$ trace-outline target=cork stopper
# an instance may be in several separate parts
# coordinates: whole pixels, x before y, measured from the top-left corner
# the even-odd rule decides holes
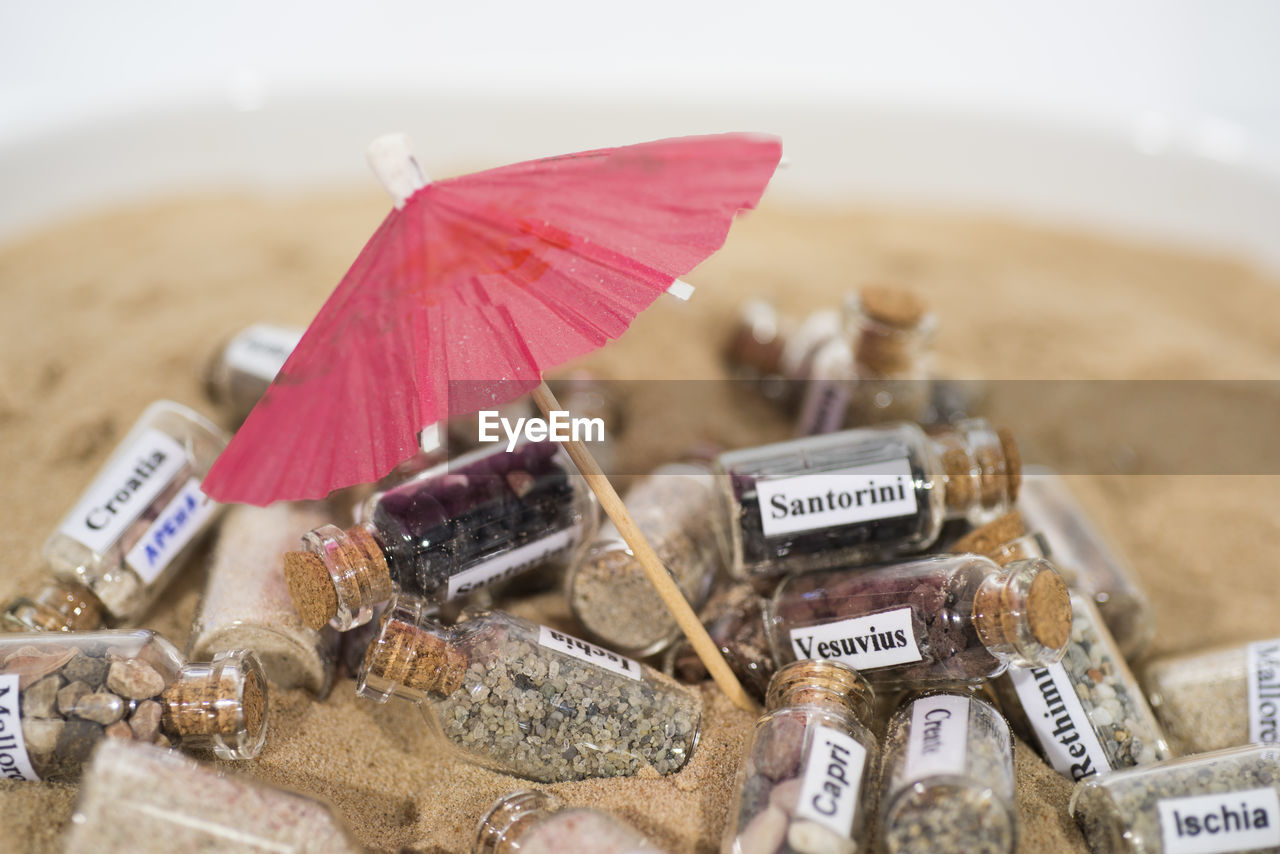
[[[467,656],[434,631],[402,620],[391,607],[387,613],[380,635],[367,649],[360,677],[362,683],[372,678],[377,682],[402,686],[416,692],[450,695],[462,686],[467,665]]]
[[[779,669],[771,679],[766,698],[766,709],[771,711],[779,707],[805,704],[834,705],[846,707],[861,721],[868,721],[876,703],[874,693],[869,683],[853,668],[839,661],[805,659],[793,662]]]
[[[1047,560],[1031,559],[1014,562],[985,580],[975,595],[973,610],[974,625],[983,644],[994,653],[1007,653],[1023,666],[1044,666],[1060,659],[1070,638],[1072,613],[1068,589],[1059,574]]]
[[[860,289],[858,297],[862,312],[873,321],[899,329],[915,328],[928,313],[928,303],[914,291],[900,287],[881,285],[869,285]]]
[[[949,551],[955,553],[967,553],[990,556],[1006,543],[1023,536],[1027,533],[1025,523],[1019,511],[1015,510],[1001,516],[989,523],[973,530],[953,543]]]
[[[316,554],[306,551],[291,551],[284,554],[284,573],[290,596],[298,613],[306,625],[315,630],[321,629],[336,615],[338,608],[338,598],[329,572],[323,560]]]
[[[1022,462],[1018,445],[1012,433],[1007,428],[997,428],[997,433],[1003,453],[1008,481],[1005,487],[1010,504],[1016,500],[1020,490],[1022,475]]]
[[[941,453],[941,460],[946,479],[945,502],[950,511],[963,514],[973,502],[978,493],[974,483],[972,460],[966,448],[950,445]]]
[[[193,747],[209,747],[224,759],[246,759],[257,755],[265,738],[268,694],[266,678],[256,655],[246,649],[221,653],[209,664],[195,664],[184,667],[179,677],[165,689],[161,696],[163,731]]]
[[[344,630],[368,619],[368,608],[392,596],[393,586],[389,566],[378,542],[364,526],[356,526],[345,531],[327,524],[303,536],[303,549],[284,554],[284,574],[291,598],[303,622],[312,629],[319,630],[332,620],[340,622]],[[355,615],[362,613],[366,615],[357,622]]]

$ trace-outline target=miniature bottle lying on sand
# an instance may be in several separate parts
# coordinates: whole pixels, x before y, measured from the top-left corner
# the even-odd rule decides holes
[[[258,754],[266,735],[267,684],[259,659],[246,649],[222,652],[206,663],[187,663],[177,649],[152,631],[139,630],[84,633],[40,633],[0,636],[0,767],[10,779],[61,781],[76,779],[95,745],[106,737],[179,745],[186,749],[210,749],[222,759],[250,759]]]
[[[979,525],[1006,512],[1018,493],[1020,463],[1014,439],[981,419],[968,419],[929,437],[914,423],[865,428],[724,453],[717,459],[727,508],[732,573],[740,577],[766,577],[797,571],[851,565],[921,551],[936,540],[945,520],[962,518]]]
[[[236,505],[228,509],[222,522],[187,650],[189,658],[203,659],[227,649],[251,649],[257,654],[270,681],[282,688],[300,687],[322,697],[327,692],[334,674],[338,634],[330,628],[314,629],[303,623],[292,603],[282,574],[268,570],[277,563],[280,553],[293,545],[304,532],[323,523],[331,516],[324,502],[278,502],[267,507]]]
[[[663,775],[675,772],[685,764],[697,743],[701,714],[700,699],[669,678],[637,662],[557,631],[494,610],[469,613],[453,628],[446,628],[429,617],[424,601],[400,595],[389,604],[378,636],[370,645],[357,680],[357,693],[382,703],[397,695],[417,704],[448,741],[475,763],[539,782],[633,775],[648,767]]]
[[[938,320],[921,297],[908,289],[884,286],[869,286],[846,296],[842,334],[824,343],[814,352],[797,429],[799,435],[830,433],[848,426],[861,426],[897,421],[921,422],[930,406],[932,395],[930,347]]]
[[[502,447],[467,455],[429,470],[396,487],[375,495],[360,517],[367,520],[345,531],[329,524],[304,535],[301,550],[285,554],[285,574],[292,599],[306,624],[317,629],[329,622],[343,632],[369,620],[374,606],[389,599],[395,591],[404,591],[438,605],[552,560],[576,561],[595,532],[598,509],[593,495],[564,451],[551,442],[529,442],[509,453]]]
[[[1015,562],[1004,568],[978,555],[929,557],[873,569],[851,569],[807,573],[785,577],[766,606],[765,623],[772,651],[779,664],[799,659],[817,658],[844,661],[877,686],[910,688],[978,681],[1001,674],[1011,664],[1046,666],[1061,659],[1071,635],[1071,607],[1067,589],[1051,564],[1041,559]]]
[[[770,684],[765,714],[758,720],[750,736],[738,774],[722,849],[723,854],[852,854],[865,848],[878,754],[876,740],[866,726],[875,704],[871,688],[854,670],[838,662],[802,661],[780,668]]]
[[[302,337],[304,329],[270,324],[255,324],[234,335],[213,354],[205,368],[204,375],[205,391],[208,398],[235,424],[241,424],[264,394]]]
[[[992,705],[969,691],[951,689],[915,695],[901,704],[890,720],[886,737],[880,808],[880,838],[886,854],[1011,854],[1016,849],[1017,831],[1012,740],[1006,721]]]
[[[747,582],[734,582],[714,591],[699,615],[710,636],[747,692],[758,702],[764,702],[769,684],[776,670],[776,666],[765,630],[763,617],[766,600]],[[711,678],[704,664],[686,638],[675,643],[664,657],[664,671],[686,684],[697,684]]]
[[[257,852],[275,854],[359,854],[364,851],[332,806],[318,799],[243,776],[230,775],[210,765],[201,764],[172,751],[137,742],[107,739],[98,746],[83,777],[66,842],[66,851],[127,852],[131,854],[170,854],[174,852]]]
[[[1199,753],[1252,743],[1274,744],[1280,741],[1280,638],[1162,658],[1147,665],[1144,678],[1152,708],[1176,746],[1184,753]]]
[[[592,808],[570,807],[549,794],[530,790],[522,790],[503,797],[490,808],[479,824],[472,854],[565,854],[590,851],[594,854],[664,854],[641,834],[609,814]]]
[[[1095,854],[1227,854],[1231,852],[1280,852],[1280,750],[1271,746],[1249,746],[1190,756],[1089,778],[1076,785],[1068,808]]]
[[[54,580],[35,596],[14,601],[5,608],[5,622],[11,630],[85,630],[131,622],[141,615],[183,564],[196,540],[210,528],[220,508],[200,491],[201,480],[228,441],[223,431],[194,411],[171,401],[157,401],[147,408],[42,549]]]
[[[1131,661],[1139,657],[1155,633],[1154,615],[1148,599],[1137,582],[1133,568],[1097,530],[1069,490],[1064,479],[1049,469],[1037,466],[1026,469],[1018,504],[1027,531],[1039,533],[1048,544],[1051,558],[1059,565],[1069,586],[1092,597],[1124,656]]]
[[[802,397],[803,381],[809,378],[815,354],[827,343],[840,338],[842,326],[840,313],[833,309],[821,309],[806,316],[802,321],[780,314],[774,306],[764,300],[748,300],[741,305],[737,322],[725,350],[725,358],[730,370],[737,378],[758,384],[765,396],[790,407],[798,404]]]
[[[713,475],[705,465],[678,463],[661,466],[633,484],[624,501],[634,520],[692,607],[699,608],[706,599],[722,554],[716,487]],[[647,656],[665,649],[681,632],[636,558],[611,521],[606,521],[567,581],[570,609],[594,639],[627,655]]]
[[[995,685],[1001,704],[1016,732],[1035,747],[1056,771],[1076,781],[1096,774],[1172,758],[1165,736],[1092,600],[1076,592],[1071,592],[1072,618],[1070,641],[1061,662],[1038,667],[1012,667]]]

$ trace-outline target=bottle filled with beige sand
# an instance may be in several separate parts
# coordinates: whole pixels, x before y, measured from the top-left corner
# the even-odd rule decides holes
[[[13,601],[5,609],[5,621],[10,630],[86,630],[135,622],[182,566],[194,545],[211,526],[221,508],[200,490],[200,482],[228,440],[222,430],[192,410],[171,401],[158,401],[147,408],[43,547],[42,554],[49,567],[50,583],[34,596]]]
[[[1273,744],[1280,742],[1280,638],[1164,657],[1147,665],[1144,679],[1152,707],[1176,746],[1184,753],[1199,753],[1252,743]]]
[[[204,375],[206,395],[232,423],[240,424],[262,397],[301,339],[303,332],[301,328],[271,324],[255,324],[234,335],[217,349],[206,365]]]
[[[594,854],[664,854],[640,833],[613,816],[597,809],[569,806],[553,796],[543,792],[522,790],[503,797],[493,805],[481,820],[471,854],[565,854],[590,851]]]
[[[0,636],[0,766],[10,779],[61,781],[76,779],[95,746],[105,738],[121,738],[193,749],[209,749],[222,759],[250,759],[257,755],[265,739],[267,716],[267,682],[257,657],[247,650],[224,651],[208,662],[190,663],[167,641],[150,630],[79,633],[47,632]]]
[[[326,522],[332,514],[324,502],[278,502],[266,507],[232,505],[224,515],[188,645],[188,657],[202,660],[226,649],[251,649],[257,654],[270,681],[282,688],[302,688],[322,697],[327,692],[333,677],[339,635],[328,626],[315,630],[302,621],[292,603],[282,574],[275,570],[281,552],[293,545],[303,533]]]
[[[886,854],[1011,854],[1015,849],[1018,834],[1011,733],[1004,719],[993,706],[972,690],[948,689],[909,696],[892,715],[885,740],[880,811],[880,838]]]
[[[875,706],[871,687],[851,668],[838,662],[801,660],[779,670],[770,684],[765,713],[757,722],[747,742],[721,850],[723,854],[853,854],[866,848],[878,752],[876,740],[866,726]]]
[[[400,590],[439,605],[552,561],[575,562],[596,530],[597,506],[593,495],[565,452],[552,442],[527,442],[508,452],[503,447],[481,451],[444,463],[373,497],[360,516],[365,521],[345,531],[328,524],[304,535],[301,550],[285,554],[285,573],[292,599],[306,624],[317,629],[329,622],[343,632],[370,620],[372,608]]]
[[[382,703],[397,695],[420,706],[429,723],[453,746],[471,761],[533,781],[554,782],[599,777],[630,776],[647,769],[665,775],[679,770],[687,762],[697,742],[701,716],[700,699],[673,680],[633,660],[555,630],[497,611],[472,612],[450,629],[434,621],[422,600],[398,595],[383,615],[380,633],[370,645],[357,680],[357,693]]]
[[[364,851],[332,806],[316,798],[196,762],[172,751],[139,742],[107,739],[97,747],[81,781],[80,792],[66,840],[67,852],[129,852],[133,854],[171,854],[175,852],[256,852],[276,854],[360,854]]]
[[[1044,560],[1018,561],[1003,568],[978,555],[934,556],[872,569],[831,570],[790,576],[783,580],[766,607],[765,626],[777,663],[806,659],[839,660],[853,667],[879,688],[912,688],[981,681],[1001,674],[1012,664],[1044,667],[1061,659],[1070,638],[1072,611],[1067,589],[1051,564]]]
[[[1280,853],[1280,750],[1272,746],[1248,746],[1195,755],[1091,777],[1077,784],[1068,807],[1094,854],[1226,854],[1249,851],[1270,854]]]
[[[1002,706],[1016,732],[1035,747],[1056,771],[1076,781],[1114,770],[1168,759],[1173,755],[1162,730],[1091,598],[1074,591],[1071,595],[1072,617],[1070,641],[1060,662],[1037,667],[1014,666],[995,684]]]
[[[705,602],[723,554],[715,480],[707,465],[675,463],[661,466],[631,486],[625,500],[629,512],[692,607],[697,608]],[[610,520],[604,522],[585,556],[568,577],[568,595],[571,611],[594,639],[627,655],[646,656],[661,651],[680,635],[680,631],[634,554]]]
[[[739,577],[769,577],[792,572],[865,563],[925,550],[936,540],[945,521],[958,518],[980,525],[1006,512],[1017,495],[1021,464],[1013,438],[981,419],[968,419],[929,436],[918,426],[906,423],[858,429],[724,453],[717,460],[728,520],[727,528],[731,551],[730,570]]]

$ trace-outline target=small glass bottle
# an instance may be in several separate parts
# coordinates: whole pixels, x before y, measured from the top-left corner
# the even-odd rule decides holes
[[[259,852],[263,854],[359,854],[364,851],[332,806],[316,798],[239,775],[232,775],[169,750],[137,742],[107,738],[96,749],[83,778],[66,843],[66,851],[129,852],[133,854],[170,854],[174,852]]]
[[[765,630],[763,617],[766,600],[747,582],[735,582],[714,592],[698,616],[746,692],[759,702],[763,702],[776,667]],[[687,640],[679,640],[664,657],[664,671],[686,684],[697,684],[711,678],[704,664]]]
[[[865,428],[724,453],[717,459],[727,506],[732,573],[739,577],[768,577],[792,571],[849,565],[921,551],[935,541],[945,521],[959,517],[980,525],[1005,512],[1017,495],[1020,465],[1015,442],[1007,432],[994,430],[984,419],[969,419],[929,437],[914,423]]]
[[[1149,643],[1155,632],[1154,615],[1147,596],[1138,584],[1132,567],[1097,530],[1069,490],[1063,478],[1047,468],[1036,466],[1025,470],[1018,506],[1028,530],[1040,533],[1048,543],[1055,561],[1061,568],[1068,585],[1092,597],[1122,652],[1130,660],[1136,660]]]
[[[1012,663],[1041,667],[1060,660],[1071,634],[1071,607],[1065,586],[1051,564],[1043,560],[1020,561],[1001,569],[988,559],[974,555],[929,557],[879,568],[826,571],[789,576],[782,581],[766,607],[765,626],[777,663],[814,658],[842,660],[878,686],[915,687],[978,681],[1001,674]]]
[[[565,452],[551,442],[530,442],[508,452],[501,447],[474,453],[441,465],[372,498],[362,512],[363,522],[345,531],[327,524],[304,535],[301,550],[285,554],[285,574],[295,606],[306,624],[317,629],[329,622],[342,632],[368,621],[374,607],[400,589],[438,605],[552,560],[563,559],[570,563],[579,558],[595,530],[597,516],[595,498]]]
[[[551,795],[539,791],[522,790],[503,797],[494,804],[481,820],[471,854],[565,854],[590,851],[594,854],[664,854],[641,834],[609,814],[592,808],[570,807]]]
[[[281,688],[301,687],[321,697],[326,694],[333,679],[338,636],[331,628],[313,629],[303,623],[294,608],[282,574],[264,569],[277,563],[279,554],[295,543],[302,534],[329,519],[328,506],[323,502],[278,502],[267,507],[232,505],[222,522],[187,650],[189,658],[203,659],[227,649],[251,649],[257,654],[269,679]]]
[[[735,785],[735,793],[721,849],[722,854],[805,854],[812,851],[851,854],[864,849],[878,753],[876,740],[866,726],[874,708],[874,692],[855,670],[837,662],[803,660],[780,669],[770,683],[765,714],[758,720],[748,740]]]
[[[1014,796],[1014,773],[1011,734],[1005,720],[991,704],[967,691],[951,689],[918,694],[904,702],[891,717],[886,735],[881,804],[880,837],[886,854],[917,852],[932,854],[1011,854],[1017,841],[1017,814]]]
[[[54,579],[35,596],[14,601],[5,608],[5,622],[15,631],[52,630],[86,630],[133,621],[142,614],[181,566],[195,541],[211,527],[220,507],[203,494],[199,483],[227,442],[226,433],[194,411],[171,401],[157,401],[148,407],[53,534],[45,542],[42,553]]]
[[[1037,747],[1047,762],[1063,775],[1077,781],[1091,775],[1167,759],[1172,755],[1162,730],[1091,599],[1073,591],[1071,638],[1061,662],[1041,667],[1013,667],[995,684],[1002,706],[1016,732]]]
[[[1070,813],[1081,828],[1093,854],[1226,854],[1230,852],[1280,852],[1280,750],[1272,746],[1246,746],[1192,756],[1091,777],[1076,784],[1069,806]]]
[[[255,324],[239,332],[218,348],[206,365],[204,373],[205,392],[210,401],[220,408],[232,423],[241,424],[262,397],[301,339],[304,329],[295,327],[266,324]]]
[[[938,319],[929,309],[926,301],[913,291],[896,287],[870,286],[847,296],[845,304],[845,325],[854,341],[856,381],[852,388],[848,423],[857,426],[895,421],[919,421],[931,403],[932,342]]]
[[[742,302],[724,354],[730,370],[742,379],[764,382],[781,378],[780,366],[783,350],[792,325],[789,319],[782,317],[773,305],[763,300],[753,299]]]
[[[633,519],[694,609],[704,604],[721,557],[716,486],[713,475],[704,464],[676,463],[661,466],[632,485],[624,499]],[[663,650],[681,633],[632,551],[611,521],[605,521],[582,561],[575,566],[568,579],[568,597],[571,611],[594,639],[625,654],[644,657]]]
[[[1280,743],[1280,637],[1246,644],[1165,657],[1150,663],[1143,674],[1150,704],[1172,740],[1183,753],[1199,753],[1252,743]]]
[[[59,781],[76,779],[95,745],[104,738],[123,738],[169,745],[172,741],[187,749],[211,749],[222,759],[249,759],[257,755],[266,736],[267,682],[257,657],[246,649],[222,652],[206,663],[188,663],[173,645],[151,631],[139,630],[80,633],[33,633],[0,636],[0,768],[5,776],[16,779]]]
[[[697,743],[701,713],[699,699],[669,678],[637,662],[557,631],[498,611],[471,612],[450,629],[432,620],[421,600],[399,595],[389,605],[378,636],[370,645],[357,680],[357,692],[381,703],[396,695],[420,705],[428,721],[458,750],[479,764],[539,782],[633,775],[648,767],[664,775],[681,769]]]

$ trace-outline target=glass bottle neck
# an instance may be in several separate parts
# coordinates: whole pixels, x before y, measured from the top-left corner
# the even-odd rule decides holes
[[[912,292],[901,288],[869,287],[849,297],[845,307],[845,325],[856,342],[855,357],[860,375],[888,377],[924,378],[926,356],[936,328],[936,317],[929,311],[926,303]]]
[[[357,678],[357,693],[383,704],[394,695],[419,703],[433,696],[448,696],[461,687],[467,664],[467,656],[453,644],[454,632],[435,621],[434,614],[422,600],[407,596],[398,596],[388,605],[376,637],[369,645]]]
[[[1058,573],[1047,560],[1031,559],[1014,562],[985,578],[974,597],[973,622],[979,638],[992,654],[1024,667],[1043,667],[1060,660],[1070,639],[1072,612],[1068,589]]]
[[[372,616],[372,607],[392,597],[393,587],[390,565],[372,524],[367,522],[344,531],[332,525],[324,525],[304,535],[301,550],[285,554],[285,575],[294,604],[307,625],[316,630],[331,622],[340,630],[345,631],[367,622]]]
[[[1016,442],[1008,431],[994,429],[984,418],[963,419],[951,427],[930,437],[931,446],[938,459],[944,487],[945,515],[947,519],[965,519],[975,525],[983,525],[1007,510],[1016,499],[1021,480],[1021,462]]]
[[[850,713],[861,722],[869,719],[874,707],[875,700],[872,688],[856,670],[840,662],[814,659],[792,662],[777,671],[769,685],[766,701],[766,709],[772,711],[779,708],[804,704],[822,706]]]
[[[472,854],[515,854],[520,848],[520,840],[540,821],[562,808],[561,803],[554,797],[545,793],[531,790],[522,790],[507,796],[496,803],[482,819],[478,828]]]
[[[45,585],[34,597],[16,599],[6,607],[3,617],[4,623],[18,631],[71,631],[75,632],[92,631],[104,626],[104,609],[101,601],[88,587],[69,581],[60,581]]]
[[[207,748],[223,759],[247,759],[257,755],[265,739],[267,724],[267,679],[255,654],[246,649],[217,654],[212,662],[186,665],[161,697],[163,730],[189,748]]]

